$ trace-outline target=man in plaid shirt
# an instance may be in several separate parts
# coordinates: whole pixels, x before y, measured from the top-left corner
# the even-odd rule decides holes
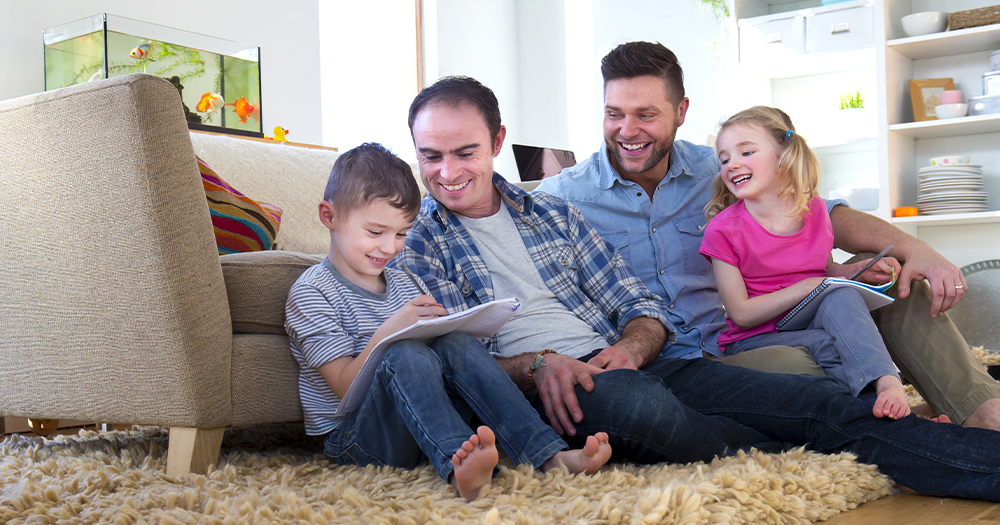
[[[429,193],[407,238],[406,248],[394,264],[404,263],[426,283],[430,293],[452,313],[498,298],[517,297],[523,306],[489,343],[491,353],[540,414],[573,447],[592,432],[607,431],[615,458],[644,463],[704,461],[750,447],[771,451],[800,444],[821,452],[849,451],[914,490],[945,495],[1000,500],[1000,457],[990,452],[1000,446],[1000,433],[936,423],[911,416],[897,421],[875,418],[869,405],[851,395],[829,378],[765,373],[702,359],[665,358],[659,355],[674,332],[664,314],[662,300],[649,292],[610,244],[591,227],[576,208],[553,196],[523,192],[493,172],[493,159],[499,152],[506,134],[494,93],[476,80],[465,77],[447,77],[424,89],[410,105],[409,123],[418,158],[421,178]]]

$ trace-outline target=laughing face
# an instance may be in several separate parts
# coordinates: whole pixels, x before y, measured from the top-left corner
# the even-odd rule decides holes
[[[421,109],[413,121],[412,132],[421,178],[429,193],[449,210],[464,216],[476,218],[491,216],[500,209],[500,194],[492,185],[493,169],[493,159],[498,155],[505,136],[505,127],[501,127],[496,137],[491,137],[485,119],[473,105],[464,102],[456,106],[446,103],[436,103]]]
[[[678,127],[683,124],[688,106],[688,99],[684,98],[676,105],[671,101],[665,81],[652,75],[639,77],[615,79],[606,82],[604,87],[605,109],[603,124],[604,138],[614,167],[623,178],[639,183],[647,182],[655,185],[664,177],[669,167],[669,155]]]
[[[758,124],[741,122],[727,126],[718,136],[716,145],[721,166],[720,176],[728,189],[738,199],[753,201],[763,198],[772,198],[778,195],[779,184],[778,175],[780,158],[783,151],[771,136]]]

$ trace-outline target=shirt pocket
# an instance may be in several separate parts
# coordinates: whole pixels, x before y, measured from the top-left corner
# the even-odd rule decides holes
[[[608,232],[603,234],[604,239],[616,249],[626,261],[631,261],[629,249],[630,242],[629,233],[626,231],[621,231],[619,232]]]
[[[707,275],[713,270],[709,261],[699,253],[704,234],[705,227],[708,221],[701,213],[697,213],[676,219],[674,225],[678,232],[678,237],[683,259],[685,273],[695,275]]]

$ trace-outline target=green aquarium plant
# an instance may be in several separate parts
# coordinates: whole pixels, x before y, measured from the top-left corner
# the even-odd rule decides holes
[[[709,49],[712,56],[716,64],[722,63],[722,55],[726,41],[726,32],[731,13],[727,0],[695,0],[695,3],[699,5],[702,11],[710,11],[720,27],[720,38],[711,40],[705,44]]]
[[[839,98],[839,109],[859,109],[865,107],[865,98],[868,93],[858,90],[854,90],[852,91],[845,91]]]

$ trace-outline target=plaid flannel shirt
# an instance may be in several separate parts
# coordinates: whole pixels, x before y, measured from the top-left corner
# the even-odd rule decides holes
[[[675,339],[675,332],[664,312],[665,304],[638,279],[621,256],[585,219],[578,209],[559,198],[544,194],[529,194],[494,174],[493,183],[506,203],[531,258],[547,286],[574,314],[589,324],[612,345],[618,340],[626,324],[636,317],[644,316],[659,320],[666,328],[671,341]],[[457,216],[428,195],[422,203],[421,210],[406,240],[406,247],[391,265],[396,266],[401,258],[414,273],[424,281],[432,295],[452,314],[494,300],[491,277],[478,249]],[[486,344],[491,352],[498,353],[498,341],[496,335]]]

